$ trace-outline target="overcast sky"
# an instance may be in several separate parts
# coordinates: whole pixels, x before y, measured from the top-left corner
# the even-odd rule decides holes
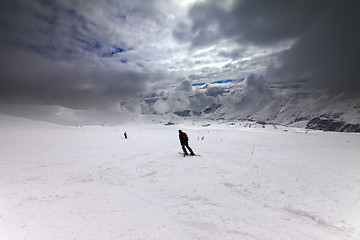
[[[183,91],[191,91],[191,83],[247,78],[251,74],[257,74],[256,81],[269,82],[298,82],[334,91],[351,91],[360,92],[360,72],[358,57],[360,53],[360,4],[355,0],[338,1],[324,0],[219,0],[207,1],[185,0],[56,0],[52,1],[32,0],[2,0],[0,10],[0,99],[2,103],[22,102],[45,104],[54,104],[77,108],[97,108],[117,106],[123,99],[140,98],[152,92],[177,86]]]

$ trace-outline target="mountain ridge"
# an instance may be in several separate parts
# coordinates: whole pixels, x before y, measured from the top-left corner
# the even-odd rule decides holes
[[[188,92],[176,90],[172,91],[165,91],[146,100],[146,98],[130,101],[129,104],[141,106],[134,111],[125,104],[120,104],[120,108],[116,110],[88,110],[74,109],[53,105],[20,105],[0,104],[0,113],[7,115],[13,115],[41,121],[46,121],[58,124],[78,126],[85,125],[115,125],[144,120],[151,122],[179,122],[185,119],[198,119],[224,121],[249,121],[294,127],[327,131],[350,132],[360,132],[360,95],[348,93],[330,93],[320,90],[312,90],[302,89],[295,86],[288,87],[280,85],[257,89],[247,89],[246,82],[217,84],[194,87]]]

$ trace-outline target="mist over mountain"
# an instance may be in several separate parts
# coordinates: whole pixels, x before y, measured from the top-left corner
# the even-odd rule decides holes
[[[262,122],[271,124],[290,125],[297,127],[303,127],[322,130],[333,131],[360,132],[360,95],[347,92],[331,92],[321,89],[311,89],[302,87],[301,83],[292,83],[274,82],[266,84],[261,76],[252,75],[243,82],[234,82],[206,84],[192,87],[192,91],[183,90],[182,86],[167,91],[163,91],[159,93],[144,99],[141,104],[143,113],[153,113],[158,114],[173,113],[182,117],[201,117],[216,120],[249,120]]]
[[[60,106],[42,105],[0,105],[0,113],[19,116],[37,120],[47,121],[64,125],[116,125],[148,118],[152,122],[160,122],[164,123],[171,122],[177,123],[187,119],[198,120],[231,121],[252,121],[264,124],[272,124],[329,131],[352,132],[360,132],[360,95],[347,92],[329,92],[322,89],[314,89],[304,88],[301,83],[295,83],[273,82],[265,84],[262,76],[252,75],[243,81],[220,81],[211,83],[195,84],[186,81],[167,90],[161,90],[154,92],[143,98],[134,98],[121,102],[116,109],[105,109],[100,111],[93,109],[72,109]]]

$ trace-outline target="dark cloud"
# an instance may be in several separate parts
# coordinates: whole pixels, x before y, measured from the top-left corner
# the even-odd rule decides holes
[[[119,101],[123,98],[134,96],[142,91],[146,89],[147,83],[163,79],[165,75],[161,71],[157,72],[146,68],[126,68],[107,66],[100,66],[92,67],[85,63],[76,63],[54,62],[38,54],[30,54],[27,52],[13,50],[7,60],[1,60],[0,64],[3,70],[0,73],[0,99],[5,102],[12,101],[31,103],[56,104],[78,108],[95,107],[103,107],[115,101]]]
[[[279,55],[280,66],[277,68],[269,68],[269,76],[276,78],[298,80],[311,80],[311,85],[321,88],[325,88],[337,91],[347,90],[360,92],[360,69],[357,62],[360,54],[360,48],[359,44],[360,38],[360,29],[357,23],[360,22],[360,16],[358,12],[360,9],[360,3],[352,1],[343,2],[335,1],[324,9],[323,14],[318,17],[308,28],[306,32],[299,36],[299,40],[288,50],[283,52]]]
[[[239,1],[225,0],[197,1],[189,10],[186,18],[183,10],[187,8],[185,1],[139,0],[74,1],[62,0],[49,1],[35,0],[6,0],[1,2],[0,15],[0,103],[23,102],[43,104],[56,104],[76,108],[113,106],[125,101],[131,105],[134,101],[141,104],[143,96],[156,96],[145,111],[150,112],[155,109],[160,113],[176,109],[180,111],[192,106],[198,110],[212,104],[218,104],[230,94],[229,101],[234,103],[254,97],[250,102],[255,101],[258,96],[271,97],[266,86],[271,82],[310,83],[310,87],[360,91],[359,72],[356,58],[360,55],[359,44],[359,2],[352,0],[342,2],[333,0],[300,1],[294,0],[243,0]],[[247,78],[243,89],[247,94],[239,90],[236,95],[232,95],[230,90],[222,86],[213,86],[199,90],[192,88],[194,82],[211,82],[227,79],[240,79]],[[161,94],[166,92],[165,97],[159,101]]]
[[[198,112],[202,112],[207,107],[211,106],[216,103],[216,98],[215,98],[212,96],[207,95],[206,92],[197,91],[194,95],[189,98],[190,102],[190,106],[192,110]]]
[[[231,41],[238,44],[244,52],[249,47],[278,49],[292,42],[289,48],[280,52],[274,62],[266,62],[268,68],[267,77],[275,81],[302,81],[306,80],[322,88],[341,90],[351,90],[360,91],[360,74],[356,59],[360,53],[359,44],[360,29],[357,24],[360,22],[359,11],[360,2],[353,0],[348,1],[322,0],[311,1],[281,0],[272,1],[260,0],[246,0],[242,1],[204,1],[193,6],[188,13],[190,21],[180,23],[173,35],[180,41],[189,41],[193,47],[206,47],[221,43],[221,41]],[[245,55],[234,51],[222,51],[220,56],[232,59]]]
[[[219,54],[220,57],[229,58],[235,60],[239,59],[246,56],[244,55],[243,51],[245,50],[241,49],[234,49],[236,50],[228,51],[221,51]]]
[[[245,88],[246,92],[244,92],[248,95],[255,95],[256,97],[260,95],[267,95],[269,94],[269,90],[266,85],[265,82],[264,76],[262,75],[258,75],[252,74],[248,76],[245,82],[246,83]]]
[[[216,86],[208,86],[206,89],[206,95],[209,96],[215,97],[220,96],[227,92],[227,90],[222,86],[218,86],[214,85]]]
[[[192,85],[191,81],[187,80],[184,81],[183,80],[180,86],[179,85],[179,90],[184,91],[188,91],[189,93],[192,89]]]
[[[139,46],[133,46],[133,39],[128,36],[134,31],[132,27],[142,20],[149,24],[163,21],[164,16],[160,10],[159,1],[147,1],[143,4],[139,1],[67,1],[58,0],[54,1],[41,1],[34,0],[28,1],[13,0],[2,1],[0,11],[0,52],[0,102],[9,102],[51,104],[57,104],[72,107],[102,107],[118,103],[121,99],[133,96],[137,96],[146,89],[147,85],[155,81],[163,81],[167,76],[167,70],[151,65],[142,59],[135,58],[139,54],[139,50],[134,50]]]
[[[189,40],[184,37],[189,36],[193,46],[205,46],[223,39],[230,39],[242,44],[247,43],[253,45],[259,45],[263,46],[279,43],[277,42],[297,37],[300,33],[304,32],[313,21],[322,11],[329,1],[314,1],[278,0],[274,1],[258,0],[254,1],[248,0],[243,1],[234,1],[230,7],[226,8],[224,1],[205,1],[193,6],[189,12],[189,16],[191,20],[190,26],[183,23],[179,24],[179,28],[174,31],[174,36],[182,40]]]

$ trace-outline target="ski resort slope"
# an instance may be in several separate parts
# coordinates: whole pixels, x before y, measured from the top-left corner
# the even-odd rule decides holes
[[[63,126],[11,117],[0,116],[0,239],[6,240],[71,239],[83,240],[134,239],[151,240],[212,240],[216,239],[269,240],[304,240],[308,239],[341,240],[360,240],[360,134],[350,133],[332,133],[281,127],[252,125],[248,123],[220,124],[213,123],[206,127],[199,123],[183,123],[178,125],[166,126],[162,124],[134,122],[117,126],[95,126],[79,127]],[[182,150],[178,140],[178,128],[184,131],[189,135],[191,148],[202,156],[183,157],[177,153]],[[128,132],[128,139],[123,138],[124,131]]]

